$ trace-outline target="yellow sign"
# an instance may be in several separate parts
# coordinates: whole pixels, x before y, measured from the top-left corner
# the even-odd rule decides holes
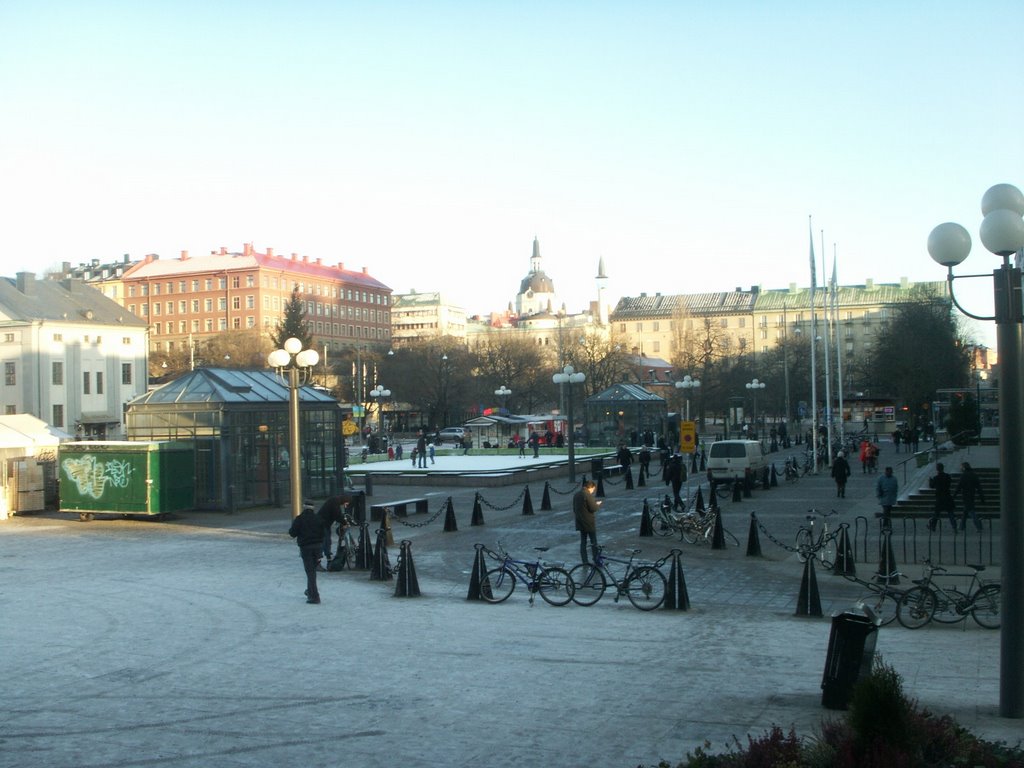
[[[342,432],[344,436],[351,436],[357,434],[359,431],[358,425],[352,420],[346,420],[342,422]]]
[[[687,454],[694,453],[696,449],[696,439],[697,435],[696,428],[696,423],[693,421],[680,421],[680,451]]]

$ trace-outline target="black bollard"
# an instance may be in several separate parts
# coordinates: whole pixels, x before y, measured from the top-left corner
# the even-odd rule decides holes
[[[752,512],[749,532],[748,537],[748,542],[746,556],[750,557],[757,556],[762,556],[761,546],[759,539],[758,524],[755,512]]]
[[[603,470],[597,477],[597,487],[596,491],[595,496],[602,499],[605,495],[603,479]]]
[[[355,568],[361,570],[366,570],[370,568],[372,559],[372,546],[370,542],[369,525],[365,522],[360,525],[360,531],[355,559]]]
[[[525,491],[522,509],[522,515],[533,515],[534,511],[529,487],[527,485]]]
[[[411,552],[411,543],[408,539],[400,542],[400,561],[398,569],[395,597],[411,597],[420,596],[420,591]]]
[[[755,474],[751,469],[744,472],[743,487],[743,498],[751,498],[754,482]]]
[[[455,532],[458,530],[452,498],[448,497],[446,504],[446,513],[443,531],[445,532]]]
[[[741,481],[739,477],[734,477],[732,485],[733,492],[732,497],[732,502],[741,502],[743,497],[743,490]]]
[[[372,475],[369,473],[364,473],[364,492],[367,497],[373,496],[373,486]]]
[[[625,490],[634,490],[634,483],[630,465],[625,467]]]
[[[772,488],[778,486],[777,472],[774,463],[771,466],[770,484]]]
[[[698,485],[695,502],[695,510],[699,513],[703,513],[705,510],[705,503],[702,490],[702,486]]]
[[[642,513],[639,535],[641,537],[649,537],[653,536],[653,528],[648,501],[645,497]]]
[[[480,494],[476,492],[471,520],[471,526],[485,525],[481,507]]]
[[[391,579],[391,574],[386,542],[387,536],[387,531],[382,528],[377,530],[377,537],[375,549],[373,555],[370,574],[370,580],[377,581],[387,581]]]
[[[795,616],[803,616],[822,617],[822,611],[819,593],[815,574],[814,557],[810,556],[806,560]]]
[[[484,580],[487,569],[484,554],[484,545],[478,543],[475,545],[476,553],[472,570],[467,600],[483,600],[481,593],[481,586]]]
[[[832,569],[833,573],[837,575],[852,576],[856,574],[855,562],[848,531],[849,526],[846,522],[839,525],[839,531],[836,542],[836,559]]]
[[[675,610],[686,611],[691,607],[681,561],[681,551],[677,549],[672,549],[672,562],[663,607],[668,610]]]
[[[720,510],[715,512],[715,519],[714,523],[711,548],[715,550],[722,550],[726,549],[721,511]]]
[[[545,481],[541,505],[541,511],[548,511],[552,510],[552,505],[550,495],[549,481]]]
[[[771,486],[770,477],[770,473],[769,469],[766,465],[763,469],[762,474],[761,482],[763,490],[768,490]]]
[[[711,481],[709,485],[709,499],[708,506],[713,509],[718,507],[718,503],[717,498],[715,481]]]
[[[891,542],[891,531],[888,529],[883,529],[880,544],[880,560],[876,577],[879,580],[884,580],[891,585],[899,584],[899,579]]]
[[[637,487],[646,487],[646,477],[647,473],[645,467],[645,465],[641,464],[638,473]]]

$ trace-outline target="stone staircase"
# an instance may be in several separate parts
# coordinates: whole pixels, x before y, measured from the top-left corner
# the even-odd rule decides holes
[[[975,467],[974,471],[977,475],[982,487],[985,501],[976,500],[976,511],[980,517],[998,517],[1000,509],[1000,484],[998,468],[981,468]],[[893,516],[912,517],[930,516],[934,508],[934,491],[925,485],[899,501],[893,510]],[[950,472],[952,480],[952,489],[956,489],[960,476],[960,472]],[[958,495],[955,500],[957,514],[962,513],[962,498]]]

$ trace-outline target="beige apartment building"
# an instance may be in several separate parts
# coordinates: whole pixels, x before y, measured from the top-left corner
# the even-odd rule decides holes
[[[391,312],[392,327],[391,332],[395,344],[425,338],[449,336],[461,339],[466,338],[467,318],[464,308],[445,299],[440,292],[420,292],[412,291],[407,294],[394,294]]]

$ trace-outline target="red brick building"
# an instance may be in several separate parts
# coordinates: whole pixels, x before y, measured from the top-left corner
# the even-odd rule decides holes
[[[391,345],[391,289],[368,274],[366,268],[356,272],[345,268],[343,263],[329,265],[303,255],[278,256],[269,248],[261,254],[248,242],[241,252],[230,252],[225,248],[196,258],[183,251],[178,259],[164,260],[151,254],[123,273],[123,306],[150,324],[150,351],[173,353],[224,332],[259,329],[266,337],[276,329],[295,286],[306,305],[306,315],[317,347],[337,351],[355,346],[385,349]]]

